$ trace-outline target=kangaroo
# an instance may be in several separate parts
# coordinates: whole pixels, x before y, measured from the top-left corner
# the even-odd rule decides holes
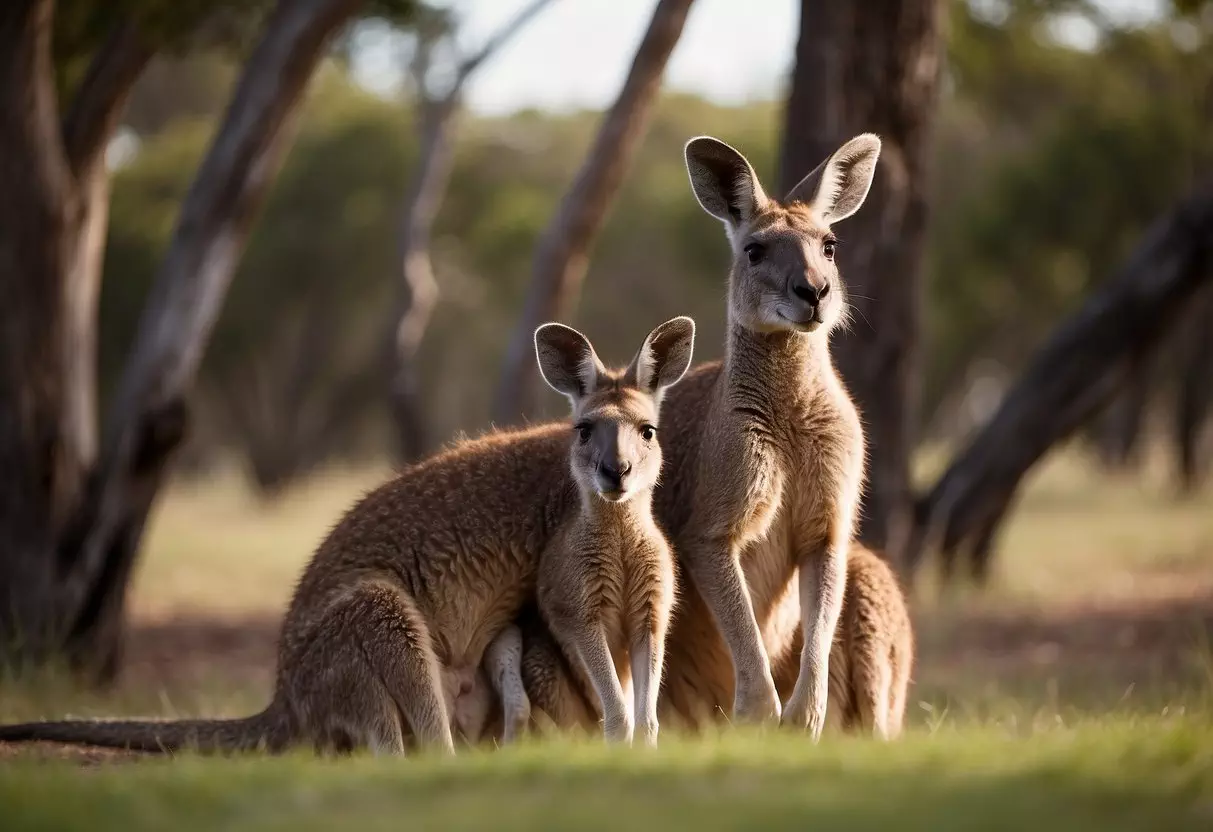
[[[536,332],[536,350],[545,379],[572,400],[577,423],[570,443],[567,425],[488,437],[461,446],[404,471],[396,482],[368,496],[352,510],[323,543],[301,580],[282,630],[279,680],[274,700],[264,713],[245,720],[164,722],[84,721],[2,727],[0,739],[42,739],[157,750],[193,745],[203,749],[277,748],[305,739],[322,748],[402,751],[406,734],[453,749],[449,714],[467,706],[466,693],[477,685],[477,665],[498,666],[513,648],[508,633],[497,636],[534,590],[536,565],[542,560],[544,580],[538,591],[555,630],[580,654],[608,712],[607,727],[611,739],[631,739],[631,711],[621,706],[614,666],[603,667],[601,649],[631,649],[647,741],[657,735],[656,706],[664,639],[673,599],[673,557],[651,514],[651,493],[662,464],[656,429],[659,400],[689,367],[695,325],[689,318],[676,318],[654,329],[626,371],[606,371],[583,335],[555,323]],[[547,512],[536,516],[528,503],[533,498]]]
[[[688,575],[668,640],[662,709],[694,727],[701,715],[719,712],[732,697],[735,717],[764,718],[780,716],[780,702],[765,641],[779,660],[779,681],[792,690],[782,720],[821,733],[827,708],[830,657],[845,592],[847,555],[863,477],[863,435],[856,412],[829,360],[827,334],[846,315],[845,291],[833,259],[838,244],[829,227],[857,211],[869,190],[880,148],[877,137],[865,134],[850,140],[796,186],[781,203],[766,196],[748,161],[732,147],[706,136],[689,141],[684,151],[693,191],[706,211],[724,222],[733,253],[728,292],[728,331],[725,360],[695,367],[670,395],[665,405],[667,477],[655,494],[656,513]],[[584,711],[541,624],[523,628],[527,645],[522,671],[530,702],[565,726],[580,721]],[[568,695],[546,696],[554,688]]]
[[[847,586],[838,632],[830,654],[829,675],[830,713],[836,715],[843,730],[872,732],[880,739],[896,739],[902,730],[914,650],[910,618],[897,577],[883,558],[866,547],[853,543],[850,549],[847,566]]]
[[[658,730],[657,706],[666,632],[674,602],[674,557],[652,514],[652,494],[662,466],[657,424],[661,398],[689,369],[695,324],[684,316],[654,329],[626,371],[611,373],[602,366],[585,336],[559,324],[548,324],[535,335],[540,368],[547,384],[570,399],[575,425],[568,466],[580,492],[580,510],[559,529],[541,556],[537,598],[542,615],[597,697],[603,713],[606,740],[632,742],[634,713],[640,719],[645,744],[656,745]],[[629,660],[634,692],[634,709],[628,706],[616,667],[626,668]]]
[[[855,411],[829,362],[826,334],[845,312],[845,293],[834,264],[830,225],[859,209],[870,184],[881,143],[867,134],[846,143],[779,202],[766,196],[745,157],[713,138],[693,139],[685,149],[692,185],[705,209],[725,222],[732,249],[726,359],[694,368],[663,400],[663,484],[653,493],[656,516],[688,574],[666,642],[661,708],[690,723],[732,701],[735,715],[750,718],[780,714],[767,646],[780,668],[801,658],[785,721],[824,717],[828,657],[845,581],[843,558],[862,478],[862,435]],[[402,750],[406,725],[419,743],[454,748],[442,668],[479,668],[487,645],[516,619],[523,602],[534,595],[538,556],[563,520],[578,509],[578,494],[567,467],[567,424],[548,424],[471,439],[411,466],[355,504],[321,543],[301,578],[283,623],[274,696],[264,712],[242,720],[41,723],[0,727],[0,740],[49,740],[159,750],[191,745],[202,750],[279,749],[293,744]],[[796,658],[794,634],[805,632]]]
[[[541,374],[548,385],[571,400],[575,433],[569,450],[569,470],[580,491],[580,512],[567,520],[541,554],[538,581],[538,607],[569,656],[577,657],[572,668],[583,688],[593,691],[603,716],[604,735],[610,741],[632,741],[635,713],[640,715],[645,744],[655,746],[659,729],[657,707],[666,631],[675,599],[674,557],[652,514],[652,494],[661,469],[661,452],[656,429],[661,398],[688,370],[693,348],[694,325],[690,318],[676,318],[654,329],[627,370],[612,373],[604,368],[587,339],[575,330],[556,323],[541,326],[534,337]],[[504,707],[501,730],[504,741],[511,742],[528,724],[532,715],[522,676],[522,637],[518,626],[510,625],[488,646],[479,685],[455,700],[455,725],[464,737],[475,742],[489,718],[488,679]],[[629,708],[618,669],[630,672],[635,704]]]

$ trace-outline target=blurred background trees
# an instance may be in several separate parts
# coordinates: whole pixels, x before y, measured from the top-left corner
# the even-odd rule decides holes
[[[586,329],[607,354],[622,358],[662,315],[691,314],[699,325],[698,359],[721,354],[726,243],[689,194],[679,149],[692,134],[712,133],[744,150],[766,183],[794,182],[846,135],[872,129],[886,136],[885,172],[871,206],[838,230],[845,245],[871,249],[843,267],[856,281],[858,314],[838,350],[876,438],[868,534],[880,543],[911,495],[910,451],[927,443],[953,448],[988,419],[1041,343],[1127,262],[1148,228],[1210,174],[1213,149],[1213,3],[1165,2],[1141,23],[1125,23],[1094,0],[957,0],[898,5],[901,17],[876,13],[885,5],[803,0],[803,32],[785,91],[768,100],[727,107],[670,91],[660,95],[594,246],[571,322]],[[429,91],[407,84],[399,94],[374,93],[357,83],[349,59],[370,37],[396,37],[415,46],[423,36],[414,4],[383,1],[349,9],[331,28],[334,40],[299,99],[290,153],[242,218],[248,243],[228,253],[232,279],[203,350],[189,354],[175,391],[188,397],[190,420],[176,471],[191,476],[235,462],[267,498],[323,464],[381,457],[407,445],[389,402],[384,345],[390,318],[401,313],[402,205],[424,152]],[[53,35],[53,81],[64,116],[105,48],[132,21],[151,34],[124,66],[127,88],[111,104],[99,179],[75,175],[80,195],[101,180],[110,193],[108,218],[84,211],[93,226],[94,287],[96,335],[97,408],[87,401],[91,385],[63,382],[55,396],[85,396],[80,411],[147,412],[127,379],[149,293],[163,282],[191,188],[265,29],[271,4],[173,4],[172,15],[150,0],[113,5],[60,0]],[[602,113],[524,111],[500,118],[464,113],[450,143],[449,180],[425,241],[438,293],[422,338],[408,344],[408,396],[419,405],[425,448],[489,425],[505,349],[517,327],[536,266],[536,247],[597,137]],[[1206,285],[1116,389],[1112,406],[1080,427],[1106,460],[1130,466],[1149,437],[1167,436],[1183,486],[1196,488],[1209,459],[1213,300]],[[6,260],[4,328],[19,364],[66,360],[58,339],[38,340],[35,318],[13,312],[17,274]],[[73,481],[81,488],[98,444],[85,427]],[[21,41],[19,9],[39,3],[7,5],[0,34]],[[5,53],[0,89],[11,82],[16,53]],[[825,54],[839,75],[817,74],[811,61]],[[10,215],[29,214],[15,199],[5,167]],[[545,396],[534,416],[559,412]],[[76,378],[86,378],[93,364],[77,361]]]
[[[1155,26],[1102,32],[1097,48],[1085,52],[1047,40],[1047,13],[1026,2],[995,22],[960,1],[947,6],[947,55],[931,167],[931,211],[924,277],[921,419],[927,438],[956,436],[988,416],[990,401],[1055,325],[1121,264],[1143,233],[1213,162],[1213,136],[1207,116],[1213,76],[1207,24],[1166,17]],[[189,448],[195,463],[214,462],[230,452],[247,459],[250,441],[229,425],[238,366],[282,354],[305,298],[326,287],[339,301],[326,303],[343,349],[328,352],[310,371],[347,378],[376,368],[356,347],[372,335],[366,323],[390,299],[399,194],[417,151],[409,111],[358,88],[339,65],[321,70],[302,110],[299,136],[249,244],[203,364],[196,400],[206,413]],[[469,117],[457,142],[450,191],[437,220],[433,259],[444,294],[421,352],[421,384],[437,437],[485,426],[503,342],[528,279],[533,246],[594,135],[598,113],[555,115],[527,112],[504,118]],[[631,309],[678,310],[704,318],[703,354],[719,354],[719,298],[727,253],[688,201],[678,148],[688,135],[711,132],[746,150],[764,178],[775,182],[782,103],[724,107],[669,93],[662,100],[592,261],[576,318],[624,351],[646,323],[628,320]],[[177,98],[182,112],[135,136],[140,152],[116,172],[107,266],[101,314],[103,389],[111,385],[147,285],[215,113],[201,91]],[[332,453],[379,453],[387,440],[386,410],[369,400],[336,419]],[[175,69],[196,90],[210,77],[220,90],[232,74],[222,60],[207,57]],[[131,112],[165,111],[151,80],[175,70],[157,62],[135,89]],[[857,316],[856,337],[872,330]],[[292,407],[270,407],[293,421]],[[308,395],[324,397],[324,382]]]

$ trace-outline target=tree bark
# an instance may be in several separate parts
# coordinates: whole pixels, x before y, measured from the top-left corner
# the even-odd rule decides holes
[[[1170,330],[1197,293],[1209,285],[1213,251],[1213,185],[1206,185],[1157,223],[1118,274],[1095,293],[1069,321],[1062,325],[1042,348],[986,426],[960,451],[929,493],[915,503],[915,529],[907,549],[910,568],[920,564],[928,547],[938,546],[945,564],[965,553],[975,576],[987,575],[993,543],[1025,474],[1049,449],[1092,418],[1123,385],[1135,362],[1148,355]]]
[[[132,89],[154,52],[132,23],[119,24],[95,55],[68,108],[63,124],[63,149],[73,175],[78,206],[71,263],[66,278],[70,310],[66,330],[67,373],[64,379],[68,396],[63,413],[65,440],[76,444],[74,456],[91,465],[97,452],[97,348],[97,309],[109,214],[110,179],[104,156]]]
[[[429,443],[420,398],[420,384],[416,362],[418,352],[438,299],[439,289],[433,273],[430,249],[433,224],[447,187],[453,154],[452,137],[457,98],[451,97],[445,100],[423,104],[420,109],[420,155],[408,193],[400,238],[400,250],[402,285],[393,342],[393,359],[389,395],[397,439],[397,450],[401,460],[412,461],[423,455]]]
[[[1177,381],[1177,400],[1175,410],[1174,441],[1177,460],[1177,478],[1180,492],[1189,495],[1195,493],[1207,478],[1213,437],[1209,434],[1213,411],[1213,286],[1202,291],[1180,348],[1179,377]]]
[[[1093,431],[1103,465],[1109,469],[1123,471],[1133,467],[1140,461],[1140,448],[1151,398],[1152,382],[1159,362],[1151,356],[1143,356],[1142,360],[1135,365],[1129,373],[1122,388],[1097,420]]]
[[[353,11],[355,0],[284,0],[276,10],[242,80],[226,120],[186,202],[172,246],[143,319],[137,343],[111,416],[106,446],[97,458],[95,403],[96,301],[109,202],[104,153],[131,87],[152,53],[130,24],[119,25],[96,54],[60,126],[51,65],[51,0],[16,0],[0,7],[0,169],[7,193],[0,203],[0,302],[7,318],[0,334],[0,494],[0,587],[0,659],[10,662],[42,661],[60,652],[102,674],[115,668],[123,599],[141,532],[170,454],[185,433],[184,396],[248,227],[280,152],[282,128],[333,29]]]
[[[0,205],[0,304],[5,320],[0,329],[0,527],[0,655],[42,652],[54,636],[52,621],[42,611],[53,590],[53,576],[47,568],[47,555],[66,514],[83,465],[76,447],[63,435],[69,358],[66,352],[70,302],[64,277],[71,259],[71,230],[77,211],[69,170],[60,140],[50,47],[52,0],[11,0],[0,5],[0,182],[5,183]]]
[[[785,193],[849,137],[861,132],[876,132],[884,143],[873,186],[864,208],[838,228],[840,268],[854,312],[853,326],[833,338],[836,363],[863,417],[869,462],[859,536],[867,544],[897,560],[908,529],[911,498],[910,465],[916,431],[919,365],[920,282],[928,211],[929,160],[942,57],[942,5],[936,0],[870,0],[860,3],[837,0],[802,0],[799,38],[786,111],[780,166],[780,193]]]
[[[24,2],[7,5],[0,15],[2,93],[0,103],[0,153],[6,192],[0,212],[0,280],[6,317],[0,355],[0,467],[6,474],[0,486],[0,532],[6,543],[0,551],[0,585],[11,588],[9,597],[1,597],[0,656],[37,658],[54,649],[63,632],[53,551],[96,452],[96,305],[108,209],[108,179],[103,154],[132,87],[152,53],[132,24],[120,24],[93,57],[60,128],[50,52],[52,2]]]
[[[425,94],[425,66],[418,71],[420,155],[406,196],[400,238],[400,254],[402,285],[394,326],[390,367],[389,401],[396,430],[398,456],[405,461],[415,460],[428,451],[430,442],[420,399],[420,379],[417,370],[417,355],[439,297],[439,288],[434,276],[430,251],[433,225],[447,189],[452,165],[454,124],[463,90],[471,76],[499,49],[525,27],[552,0],[533,0],[485,42],[482,48],[460,64],[449,90],[441,97],[431,98]]]
[[[590,152],[537,246],[533,277],[525,298],[521,317],[507,347],[502,376],[493,407],[493,420],[498,424],[512,424],[531,409],[535,399],[537,374],[533,366],[533,332],[544,321],[568,317],[571,313],[587,267],[591,246],[601,229],[648,126],[668,59],[682,32],[693,0],[659,0],[620,94],[603,121]]]

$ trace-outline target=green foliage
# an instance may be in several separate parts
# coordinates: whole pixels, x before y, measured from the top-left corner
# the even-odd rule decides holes
[[[950,407],[978,361],[993,360],[1013,374],[1034,346],[1096,285],[1115,271],[1151,221],[1170,206],[1212,162],[1213,56],[1205,23],[1163,21],[1144,29],[1106,30],[1093,52],[1066,47],[1049,38],[1050,14],[1084,5],[1021,1],[979,15],[968,2],[951,4],[948,80],[939,118],[927,277],[925,415]],[[358,92],[332,64],[318,81],[302,116],[300,133],[234,282],[203,370],[202,412],[220,415],[246,394],[249,371],[287,378],[320,309],[329,311],[321,359],[310,359],[306,385],[335,408],[352,382],[365,400],[339,417],[340,446],[375,449],[383,423],[381,355],[395,293],[397,231],[415,140],[408,108]],[[525,111],[507,118],[462,120],[451,187],[438,220],[433,253],[443,296],[421,353],[427,416],[438,439],[483,427],[504,344],[529,278],[534,246],[593,138],[598,114],[548,115]],[[717,224],[703,214],[687,190],[680,149],[688,136],[710,132],[742,147],[764,177],[773,178],[780,112],[772,102],[725,109],[688,96],[666,96],[596,249],[575,322],[584,326],[611,361],[624,362],[655,320],[690,313],[700,325],[698,357],[720,355],[726,244]],[[103,376],[112,380],[210,125],[174,121],[172,83],[162,82],[156,95],[137,91],[133,110],[147,137],[141,155],[117,177],[103,301]],[[223,60],[199,54],[207,71],[176,70],[220,89]],[[293,406],[284,392],[266,406],[289,425]],[[220,418],[209,432],[234,436]]]
[[[995,359],[1014,372],[1027,354],[1092,287],[1107,279],[1123,261],[1149,225],[1190,189],[1213,160],[1213,134],[1208,127],[1213,111],[1213,54],[1208,48],[1182,49],[1169,25],[1104,32],[1098,50],[1086,52],[1060,46],[1043,35],[1044,16],[1024,8],[1001,24],[985,23],[970,14],[968,3],[955,3],[950,48],[953,94],[944,101],[929,265],[927,407],[933,407],[958,386],[975,359]]]
[[[245,395],[249,367],[274,367],[277,375],[287,375],[307,316],[318,306],[328,311],[332,347],[311,370],[309,385],[329,397],[352,382],[377,406],[384,383],[378,356],[387,335],[398,273],[397,238],[403,195],[416,144],[408,108],[361,93],[332,65],[320,77],[303,111],[298,135],[235,278],[203,367],[199,404],[216,425],[201,425],[204,435],[232,434],[223,416],[233,398]],[[594,135],[597,113],[552,118],[528,114],[463,124],[451,187],[436,227],[434,254],[443,297],[423,350],[423,381],[431,420],[439,437],[482,427],[500,354],[528,280],[534,245]],[[678,97],[666,100],[592,263],[580,317],[610,360],[623,364],[656,320],[689,311],[705,323],[701,355],[719,354],[725,246],[721,229],[688,198],[679,150],[687,135],[707,129],[745,146],[765,171],[772,171],[777,110],[760,104],[741,113]],[[207,141],[205,125],[185,120],[148,139],[134,164],[116,174],[102,301],[102,377],[109,388],[119,372],[143,297],[170,236],[177,208]],[[365,447],[382,428],[382,410],[374,406],[341,416],[342,447]],[[635,315],[637,298],[649,314]]]

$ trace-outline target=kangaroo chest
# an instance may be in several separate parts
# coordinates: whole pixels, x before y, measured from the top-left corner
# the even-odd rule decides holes
[[[862,459],[862,440],[857,417],[849,401],[835,401],[834,397],[821,394],[746,414],[735,434],[738,447],[718,456],[728,467],[718,473],[733,483],[731,499],[723,501],[731,515],[730,539],[743,548],[743,560],[753,560],[745,555],[758,550],[785,553],[774,563],[754,565],[783,574],[793,568],[797,555],[786,546],[764,547],[756,545],[777,532],[783,543],[807,544],[806,538],[825,537],[835,504]],[[747,563],[747,578],[751,570]]]

